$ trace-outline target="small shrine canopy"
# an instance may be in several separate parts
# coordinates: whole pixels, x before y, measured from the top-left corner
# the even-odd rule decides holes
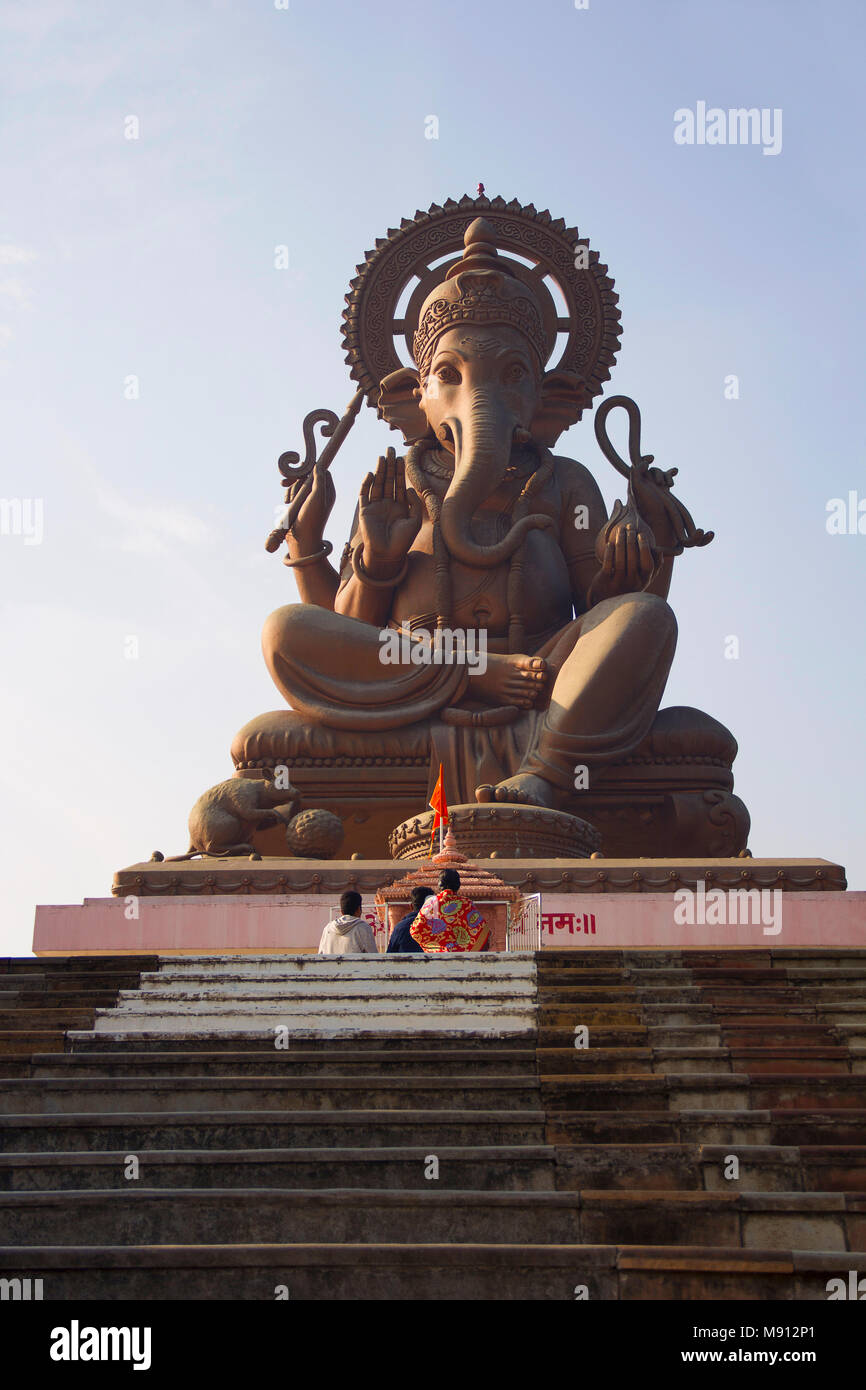
[[[393,885],[379,889],[376,894],[376,903],[409,902],[413,887],[422,886],[437,892],[439,874],[446,868],[455,868],[461,877],[459,896],[478,901],[516,903],[524,897],[520,889],[506,883],[494,874],[471,861],[458,850],[452,830],[449,825],[442,851]]]

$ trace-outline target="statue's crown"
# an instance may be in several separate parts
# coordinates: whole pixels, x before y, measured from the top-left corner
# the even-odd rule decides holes
[[[550,352],[539,303],[529,287],[509,272],[496,247],[494,228],[480,216],[472,222],[465,233],[463,257],[447,272],[445,280],[429,295],[422,307],[413,341],[413,354],[417,366],[422,370],[431,356],[436,339],[446,330],[461,322],[484,324],[506,324],[519,330],[534,348],[542,370]]]

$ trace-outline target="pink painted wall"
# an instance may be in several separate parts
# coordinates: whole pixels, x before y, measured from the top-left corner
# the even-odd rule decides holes
[[[559,948],[649,947],[675,949],[754,947],[866,946],[866,892],[820,892],[777,893],[775,900],[782,912],[773,914],[773,897],[765,898],[766,916],[759,922],[743,919],[739,903],[735,907],[737,922],[675,921],[676,902],[673,894],[544,894],[542,901],[542,944]],[[725,917],[731,915],[731,895],[725,894]],[[699,903],[695,903],[695,917],[699,916]]]
[[[262,897],[233,895],[225,897],[110,898],[86,899],[81,906],[38,906],[36,912],[33,947],[34,954],[114,952],[146,954],[317,951],[323,928],[340,907],[324,895]],[[375,921],[372,900],[363,907],[372,925]],[[137,910],[138,918],[124,915]]]
[[[314,952],[335,904],[325,895],[266,897],[261,896],[141,898],[128,907],[124,898],[86,899],[82,905],[37,906],[33,948],[37,954],[121,952],[143,954],[262,952]],[[678,924],[674,919],[675,902],[672,894],[543,894],[542,945],[578,949],[638,947],[667,948],[866,946],[866,892],[809,892],[782,894],[781,932],[765,933],[763,924]],[[364,900],[363,913],[375,924],[373,896]],[[384,950],[384,933],[379,934],[380,950]],[[135,908],[139,918],[124,915]]]

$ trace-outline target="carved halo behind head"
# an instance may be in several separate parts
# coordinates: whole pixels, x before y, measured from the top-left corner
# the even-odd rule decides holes
[[[612,281],[584,238],[548,213],[498,198],[465,198],[430,207],[379,239],[351,283],[342,331],[352,378],[366,390],[368,403],[410,442],[427,434],[427,423],[413,393],[418,383],[418,372],[402,363],[397,343],[403,340],[408,354],[430,347],[430,298],[439,288],[450,302],[460,298],[451,287],[475,272],[501,275],[511,310],[498,321],[514,322],[532,344],[542,366],[554,360],[542,380],[540,402],[531,433],[549,447],[603,389],[619,346],[619,311]],[[559,292],[568,312],[561,313],[550,287]],[[397,310],[415,280],[402,314]]]

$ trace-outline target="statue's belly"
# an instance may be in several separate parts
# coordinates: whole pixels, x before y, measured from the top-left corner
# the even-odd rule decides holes
[[[558,544],[542,532],[531,533],[526,547],[520,598],[524,629],[527,634],[548,634],[570,621],[573,611],[567,568]],[[491,570],[471,569],[452,560],[449,565],[451,597],[451,626],[465,629],[486,630],[491,641],[507,638],[510,615],[508,593],[509,561]],[[432,555],[422,549],[409,554],[409,572],[393,598],[392,619],[395,623],[434,623],[436,617],[435,594],[435,563]]]

